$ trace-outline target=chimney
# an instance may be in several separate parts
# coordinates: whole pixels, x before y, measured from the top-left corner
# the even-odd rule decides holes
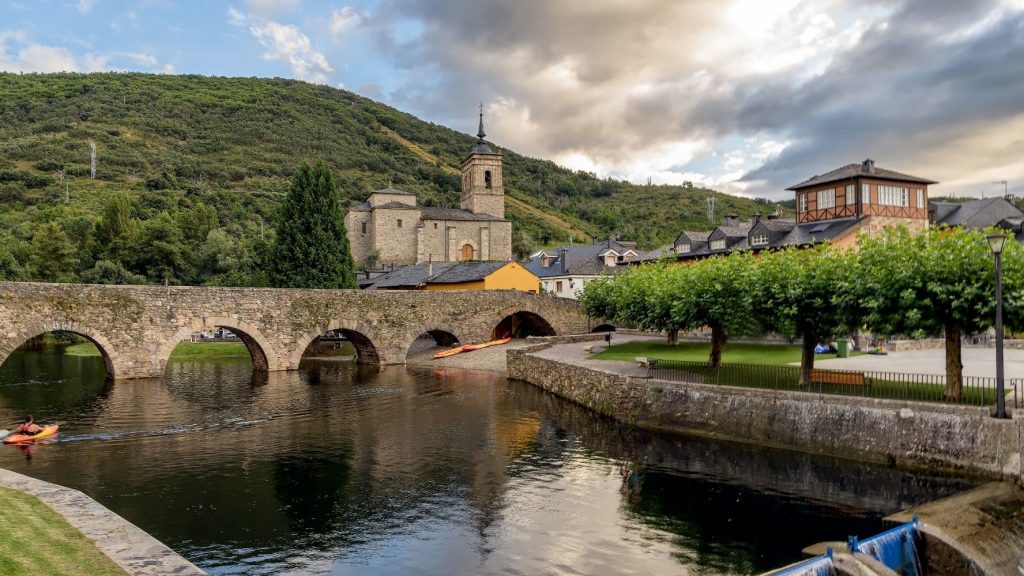
[[[736,226],[739,224],[738,215],[734,213],[731,213],[724,216],[723,223],[724,226]]]
[[[865,159],[862,164],[862,173],[870,174],[874,174],[875,170],[874,161],[871,159]]]
[[[433,268],[432,259],[428,260],[427,275],[428,280],[433,274]]]
[[[754,214],[751,220],[751,225],[756,225],[761,219],[761,215],[759,212]]]
[[[564,248],[559,251],[559,260],[562,274],[567,273],[567,258],[568,250]]]

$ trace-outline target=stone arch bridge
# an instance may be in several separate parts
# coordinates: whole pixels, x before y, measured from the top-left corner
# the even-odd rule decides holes
[[[178,342],[193,333],[218,327],[230,329],[247,345],[256,370],[278,371],[296,369],[308,345],[328,331],[338,331],[355,345],[359,362],[378,364],[402,364],[413,341],[427,332],[440,343],[484,341],[496,335],[562,335],[588,332],[595,321],[589,321],[574,300],[514,291],[377,291],[90,285],[0,282],[0,363],[29,339],[51,331],[70,331],[91,340],[101,350],[110,376],[116,379],[162,377],[168,358]]]

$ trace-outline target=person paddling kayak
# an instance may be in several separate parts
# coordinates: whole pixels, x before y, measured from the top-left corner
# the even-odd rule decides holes
[[[35,435],[44,430],[42,426],[35,424],[32,416],[28,415],[25,420],[15,431],[16,434],[21,434],[29,436]]]

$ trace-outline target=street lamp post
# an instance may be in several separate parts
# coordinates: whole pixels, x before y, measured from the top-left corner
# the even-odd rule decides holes
[[[996,343],[996,418],[1006,418],[1004,380],[1003,341],[1002,296],[1001,255],[1006,239],[1005,234],[993,234],[986,236],[995,259],[995,281],[996,315],[995,329]]]

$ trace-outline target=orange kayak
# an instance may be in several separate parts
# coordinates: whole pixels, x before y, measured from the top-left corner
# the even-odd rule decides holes
[[[36,435],[12,434],[3,439],[3,444],[15,444],[33,441],[53,436],[59,431],[59,425],[55,424],[47,425]]]
[[[511,338],[505,338],[477,344],[468,345],[464,347],[464,351],[471,351],[486,348],[493,346],[502,345],[507,343],[511,341]]]
[[[466,350],[467,345],[463,345],[447,350],[442,351],[437,353],[432,356],[433,359],[439,359],[454,355],[462,352]]]

